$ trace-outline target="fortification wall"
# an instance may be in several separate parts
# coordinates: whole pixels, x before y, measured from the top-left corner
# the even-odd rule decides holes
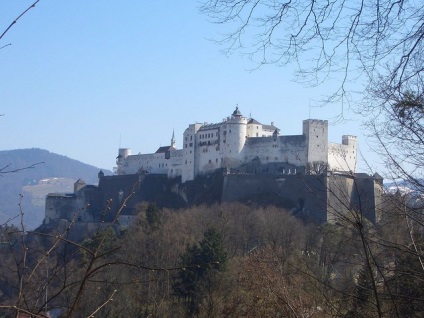
[[[53,220],[57,220],[61,219],[70,220],[72,219],[74,214],[80,211],[85,205],[85,201],[83,197],[77,197],[74,195],[56,194],[51,194],[46,197],[45,212],[45,224],[49,224]],[[81,214],[80,219],[83,217]]]
[[[328,222],[334,223],[343,218],[347,215],[351,215],[351,213],[347,214],[352,207],[351,201],[352,199],[354,188],[354,179],[349,175],[332,175],[328,180],[328,190],[329,194],[327,204],[328,202]]]
[[[328,162],[329,170],[336,171],[356,172],[357,156],[357,142],[356,137],[346,135],[342,137],[342,144],[333,143],[329,143],[328,156]]]
[[[198,132],[196,137],[195,152],[195,175],[204,174],[210,173],[219,168],[221,168],[223,160],[223,156],[225,144],[222,143],[222,138],[221,134],[220,129],[217,125],[209,125],[211,126],[202,127]]]
[[[355,185],[354,192],[351,200],[353,205],[357,210],[361,212],[363,216],[369,220],[374,223],[378,223],[381,219],[381,209],[383,190],[383,186],[377,182],[370,176],[366,177],[360,177],[355,179],[356,184]]]
[[[263,137],[247,138],[245,146],[241,155],[244,159],[245,163],[257,158],[264,164],[275,162],[280,162],[300,167],[304,167],[306,163],[307,146],[305,137],[302,135],[297,136],[280,136],[276,138],[270,137]]]
[[[222,202],[245,201],[252,201],[265,204],[274,204],[288,209],[295,215],[303,219],[313,221],[319,223],[323,223],[327,221],[327,203],[326,176],[291,175],[251,175],[236,174],[225,176],[223,183]]]

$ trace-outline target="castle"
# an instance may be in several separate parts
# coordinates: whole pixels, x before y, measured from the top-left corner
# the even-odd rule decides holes
[[[341,144],[328,142],[328,121],[308,119],[303,121],[303,130],[302,135],[280,135],[280,129],[275,126],[273,122],[269,125],[262,124],[253,118],[244,117],[237,106],[232,115],[224,119],[221,123],[213,124],[190,124],[183,134],[183,149],[175,149],[176,141],[173,133],[170,146],[160,147],[155,153],[131,155],[131,150],[127,148],[119,149],[116,171],[118,175],[141,173],[166,174],[169,178],[180,177],[182,182],[193,180],[197,176],[211,173],[221,168],[230,169],[242,169],[247,166],[257,165],[269,165],[278,166],[278,171],[283,174],[307,173],[305,174],[319,173],[325,170],[332,171],[355,172],[357,161],[356,153],[357,142],[355,136],[343,135]]]
[[[85,213],[78,215],[77,221],[85,224],[112,221],[116,216],[121,226],[128,226],[135,217],[137,203],[147,201],[174,208],[195,204],[238,201],[277,205],[285,208],[301,218],[319,223],[334,222],[353,211],[358,211],[371,222],[377,223],[380,217],[379,213],[383,189],[382,178],[377,174],[356,173],[357,157],[357,141],[355,136],[343,135],[341,144],[328,142],[328,122],[324,120],[304,119],[302,135],[280,135],[280,129],[273,124],[265,125],[252,118],[244,117],[237,107],[231,115],[218,124],[190,124],[183,134],[182,149],[177,149],[174,132],[169,146],[159,147],[155,153],[131,155],[131,149],[121,148],[116,159],[116,175],[106,176],[100,171],[98,186],[87,185],[80,179],[75,184],[74,194],[49,194],[46,199],[46,211],[45,224],[58,219],[71,220],[75,212],[85,207]]]

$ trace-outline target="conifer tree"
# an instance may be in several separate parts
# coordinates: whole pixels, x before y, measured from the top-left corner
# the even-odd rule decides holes
[[[215,228],[209,228],[204,234],[204,238],[199,244],[195,244],[188,246],[186,251],[181,257],[180,266],[184,269],[176,275],[173,286],[174,294],[183,301],[186,312],[188,317],[198,314],[201,303],[205,296],[207,290],[213,288],[216,276],[221,272],[225,271],[226,267],[227,255],[224,249],[221,235]]]

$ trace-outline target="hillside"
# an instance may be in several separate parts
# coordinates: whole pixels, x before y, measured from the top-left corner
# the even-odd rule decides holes
[[[83,179],[87,184],[97,184],[98,180],[97,175],[100,169],[73,159],[44,150],[36,148],[26,149],[0,151],[0,169],[2,169],[0,176],[0,225],[19,214],[19,208],[20,194],[23,194],[22,203],[23,212],[25,213],[25,224],[28,229],[32,229],[40,225],[44,217],[44,199],[46,194],[50,192],[73,192],[73,183],[79,178]],[[12,173],[3,173],[5,172],[23,168],[32,166],[30,165],[36,165],[29,169],[22,170]],[[112,171],[103,170],[106,175],[112,174]],[[21,221],[17,218],[11,222],[16,224]]]

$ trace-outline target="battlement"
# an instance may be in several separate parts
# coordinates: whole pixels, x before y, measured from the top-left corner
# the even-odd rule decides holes
[[[328,120],[312,119],[307,119],[302,121],[305,123],[315,124],[324,125],[328,125]]]
[[[348,145],[354,143],[356,143],[357,139],[357,137],[352,135],[343,135],[342,138],[342,144],[344,145]]]

